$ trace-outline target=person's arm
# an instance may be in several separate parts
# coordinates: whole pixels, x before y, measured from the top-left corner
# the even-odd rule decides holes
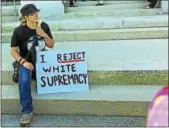
[[[44,33],[46,34],[43,36],[47,46],[50,48],[53,48],[54,44],[54,40],[49,37],[48,34]]]
[[[21,57],[19,54],[19,47],[20,37],[18,33],[20,32],[20,29],[16,28],[15,28],[13,32],[13,34],[11,38],[11,43],[10,47],[11,45],[10,50],[11,54],[16,60],[16,61],[20,62],[18,61],[22,58]]]
[[[20,37],[19,35],[18,37],[18,31],[20,30],[16,29],[13,31],[13,34],[11,40],[11,45],[10,50],[11,54],[15,59],[16,61],[20,63],[20,65],[22,65],[27,68],[31,70],[35,69],[34,68],[32,64],[28,62],[23,58],[20,56],[19,51],[19,45],[20,39],[19,41]]]
[[[34,67],[31,63],[27,61],[19,55],[18,48],[19,47],[11,47],[10,51],[12,56],[16,59],[16,62],[17,60],[20,64],[21,65],[22,65],[27,68],[31,70],[35,69],[34,68]]]
[[[37,34],[43,37],[44,37],[44,39],[46,43],[46,44],[49,48],[53,48],[54,44],[54,42],[49,26],[45,23],[44,22],[42,26],[46,25],[45,26],[46,30],[45,31],[41,28],[39,27],[38,26],[36,30]]]
[[[18,60],[18,63],[21,58],[22,58],[19,54],[18,47],[11,47],[10,51],[12,56],[16,59],[17,62]]]

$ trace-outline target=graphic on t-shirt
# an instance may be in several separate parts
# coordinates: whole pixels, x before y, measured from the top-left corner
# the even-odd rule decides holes
[[[36,51],[40,51],[44,50],[45,46],[45,42],[43,38],[39,36],[38,37],[38,45],[35,47]],[[27,43],[27,49],[30,50],[30,49],[32,46],[32,45],[35,41],[35,36],[31,36],[33,37],[30,37]]]

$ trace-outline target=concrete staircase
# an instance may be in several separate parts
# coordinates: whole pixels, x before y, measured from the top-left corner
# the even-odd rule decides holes
[[[34,100],[35,114],[53,114],[51,115],[60,114],[85,115],[106,115],[129,116],[147,116],[147,106],[157,90],[161,88],[163,85],[168,83],[168,36],[168,15],[161,14],[161,10],[157,4],[157,7],[153,9],[143,9],[144,5],[143,1],[105,1],[105,6],[95,6],[96,1],[78,2],[79,7],[65,9],[65,16],[58,19],[50,20],[46,21],[50,26],[56,44],[53,50],[62,49],[84,49],[87,51],[90,92],[63,93],[46,95],[37,95],[35,87],[32,88]],[[11,18],[18,17],[18,14],[14,13],[11,7],[2,7],[2,91],[2,114],[19,114],[20,112],[18,86],[11,81],[12,69],[12,63],[14,59],[10,55],[10,39],[14,28],[20,23]]]
[[[125,17],[132,16],[150,16],[158,14],[161,14],[160,3],[157,4],[155,9],[147,9],[149,10],[144,9],[144,3],[145,2],[137,0],[139,1],[105,1],[105,5],[103,6],[95,6],[96,2],[96,1],[79,2],[78,5],[80,6],[76,8],[66,8],[65,11],[67,13],[65,16],[61,17],[61,19],[66,18],[66,19],[75,18],[94,17],[107,16],[118,17],[122,17],[127,16]],[[2,6],[2,23],[17,21],[18,21],[19,17],[18,10],[19,6],[17,3],[16,6]],[[54,18],[55,20],[55,17]]]

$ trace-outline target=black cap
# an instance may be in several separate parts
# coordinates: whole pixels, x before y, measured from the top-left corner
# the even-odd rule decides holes
[[[23,15],[21,16],[25,16],[31,14],[35,12],[39,12],[40,10],[39,8],[38,10],[34,4],[27,4],[25,5],[21,8],[20,13]]]

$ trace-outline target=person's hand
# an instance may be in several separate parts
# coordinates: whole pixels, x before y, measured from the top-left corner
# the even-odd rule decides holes
[[[42,28],[36,28],[36,33],[40,36],[45,37],[43,38],[47,37],[47,35]]]
[[[33,64],[29,62],[25,61],[27,62],[24,62],[23,66],[30,70],[33,70],[34,68]]]

